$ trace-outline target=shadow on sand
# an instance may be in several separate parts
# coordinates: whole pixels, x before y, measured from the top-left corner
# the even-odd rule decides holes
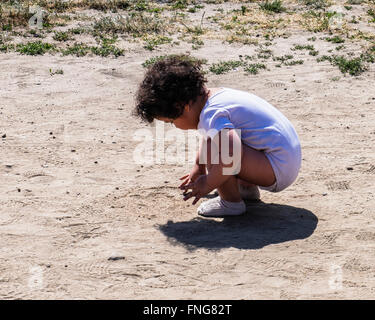
[[[243,249],[259,249],[265,246],[309,237],[314,231],[318,223],[318,219],[312,212],[305,209],[286,205],[272,204],[267,204],[262,202],[252,203],[247,205],[247,211],[244,215],[237,217],[231,217],[220,219],[209,219],[197,217],[189,221],[178,222],[168,221],[166,224],[158,226],[161,232],[168,238],[171,243],[185,246],[189,250],[194,250],[199,248],[203,248],[215,250],[232,247]]]

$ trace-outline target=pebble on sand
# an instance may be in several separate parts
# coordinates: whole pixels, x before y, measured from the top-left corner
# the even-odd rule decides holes
[[[107,259],[110,261],[124,260],[126,258],[123,256],[112,256]]]

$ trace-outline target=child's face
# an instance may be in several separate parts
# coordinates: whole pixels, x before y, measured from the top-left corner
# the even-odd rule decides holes
[[[191,108],[187,105],[186,105],[183,113],[181,116],[175,119],[168,118],[162,117],[157,117],[158,120],[163,121],[167,123],[172,123],[177,128],[182,130],[195,129],[197,128],[197,121],[195,115],[194,117],[194,112],[191,112]]]

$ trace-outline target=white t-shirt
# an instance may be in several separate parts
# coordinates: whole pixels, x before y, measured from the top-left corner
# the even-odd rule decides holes
[[[200,114],[200,120],[198,126],[198,130],[205,132],[211,139],[217,131],[227,128],[240,129],[242,142],[247,145],[257,150],[263,151],[270,161],[275,173],[277,186],[274,191],[280,191],[290,185],[296,178],[301,165],[301,149],[298,136],[291,122],[278,110],[266,101],[255,95],[247,92],[228,88],[223,88],[221,91],[217,92],[208,99]]]

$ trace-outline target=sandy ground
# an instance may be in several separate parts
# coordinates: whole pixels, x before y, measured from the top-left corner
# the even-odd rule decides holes
[[[117,59],[94,57],[81,58],[53,56],[27,57],[12,53],[0,55],[0,133],[6,137],[0,139],[1,150],[0,155],[0,297],[4,299],[339,299],[372,299],[375,295],[374,217],[375,131],[375,115],[374,66],[359,77],[344,76],[327,62],[271,69],[252,77],[236,70],[222,76],[208,75],[210,86],[225,86],[250,91],[269,101],[282,111],[295,125],[301,140],[303,151],[302,169],[296,182],[287,190],[277,194],[262,192],[262,203],[249,203],[246,215],[230,219],[205,219],[197,217],[195,207],[183,201],[177,186],[179,177],[188,171],[188,164],[140,166],[134,163],[132,154],[139,142],[133,141],[133,134],[140,128],[152,128],[131,117],[135,91],[144,71],[141,65],[146,57],[143,51],[129,53]],[[229,59],[247,51],[247,46],[225,45],[212,40],[195,54],[199,57]],[[51,76],[49,68],[64,70],[64,74]],[[295,39],[287,39],[290,48]],[[340,81],[332,81],[332,77],[340,77]]]

